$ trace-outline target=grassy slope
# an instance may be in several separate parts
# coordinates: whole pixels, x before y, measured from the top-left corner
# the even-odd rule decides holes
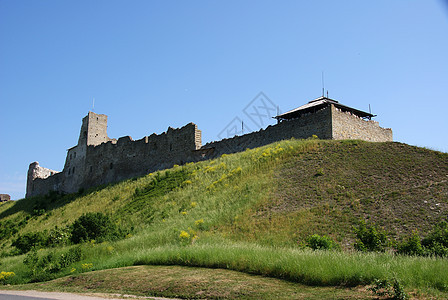
[[[351,248],[353,241],[352,227],[361,219],[365,219],[384,227],[396,240],[416,229],[422,234],[428,232],[434,224],[446,219],[448,214],[448,154],[442,153],[398,143],[369,143],[357,141],[345,141],[341,142],[322,142],[317,150],[286,158],[275,170],[272,198],[255,208],[251,207],[238,222],[229,227],[233,236],[275,244],[291,244],[295,241],[301,241],[309,235],[316,233],[330,235],[342,243],[345,248]]]
[[[415,229],[425,232],[448,214],[448,154],[396,143],[369,143],[357,141],[297,141],[291,140],[196,164],[190,164],[125,182],[77,195],[69,195],[62,197],[39,197],[0,205],[0,219],[18,222],[29,219],[19,233],[48,230],[70,224],[84,212],[99,211],[110,214],[116,222],[127,228],[135,227],[134,236],[116,243],[84,247],[85,262],[93,262],[96,269],[139,264],[172,264],[220,267],[289,279],[309,284],[330,285],[367,283],[375,277],[387,277],[396,271],[408,287],[444,289],[448,284],[447,276],[439,276],[447,266],[446,260],[398,258],[385,255],[327,254],[297,251],[297,243],[312,233],[333,235],[345,248],[350,248],[353,237],[351,226],[360,218],[370,219],[383,226],[397,238]],[[1,268],[17,272],[16,282],[26,281],[27,271],[21,262],[22,256],[3,258]],[[4,252],[10,251],[11,238],[0,243]],[[30,217],[35,209],[46,209],[42,215]],[[178,236],[182,230],[189,232],[191,237],[183,239]],[[325,269],[325,262],[334,269],[315,273],[314,269]],[[340,266],[334,271],[335,259],[339,260]],[[56,276],[70,274],[68,269]],[[343,268],[349,260],[353,264]]]

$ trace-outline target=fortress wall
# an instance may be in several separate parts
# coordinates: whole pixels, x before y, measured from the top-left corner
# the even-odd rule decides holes
[[[331,104],[332,114],[332,123],[333,139],[357,139],[374,142],[380,142],[393,141],[392,129],[388,128],[384,128],[380,127],[378,122],[371,120],[368,121],[351,114],[347,112],[343,112],[332,105]]]
[[[86,156],[86,152],[87,146],[84,144],[78,144],[77,146],[73,147],[68,150],[66,160],[63,171],[63,181],[61,191],[69,193],[77,192],[84,179],[84,172]]]
[[[243,151],[248,148],[254,148],[272,143],[280,140],[289,139],[293,137],[299,139],[305,139],[313,135],[317,135],[320,139],[331,139],[332,135],[331,128],[331,108],[327,107],[316,112],[304,115],[299,118],[291,120],[283,121],[278,124],[269,126],[266,129],[244,135],[205,144],[202,149],[214,148],[213,154],[207,155],[207,158],[215,157],[225,153],[233,153]]]
[[[46,194],[51,191],[60,191],[63,175],[64,174],[42,167],[40,167],[38,163],[36,162],[30,164],[28,173],[27,188],[26,197],[31,197],[33,196]]]
[[[195,124],[191,123],[179,129],[168,128],[167,132],[158,135],[152,134],[134,142],[130,136],[120,138],[116,143],[110,142],[104,143],[97,146],[89,146],[87,149],[84,173],[84,181],[80,186],[86,188],[101,184],[105,184],[143,175],[158,170],[172,167],[175,164],[182,164],[193,160],[193,152],[197,147],[197,138],[200,133]]]
[[[67,157],[64,169],[61,173],[40,167],[37,162],[31,164],[28,173],[27,193],[26,197],[47,193],[53,190],[69,193],[76,192],[81,188],[89,188],[94,186],[116,182],[138,176],[144,175],[157,170],[169,168],[176,164],[180,165],[188,162],[214,158],[225,153],[233,153],[243,151],[248,148],[254,148],[289,138],[305,139],[315,134],[322,139],[358,139],[377,142],[392,141],[392,130],[379,127],[378,123],[374,121],[366,121],[349,113],[343,112],[331,105],[318,111],[303,115],[296,119],[284,121],[256,132],[208,143],[201,147],[201,132],[194,123],[190,123],[179,129],[168,128],[166,132],[158,135],[154,134],[135,141],[129,136],[111,140],[106,135],[107,118],[97,118],[96,114],[91,113],[84,119],[80,135],[80,143],[68,150]],[[88,125],[93,127],[94,137],[88,133],[84,137],[84,130]],[[101,140],[108,141],[98,144],[88,143],[88,139],[95,143]]]
[[[40,194],[44,191],[43,195],[54,189],[54,184],[57,182],[53,182],[53,180],[57,174],[59,179],[59,172],[46,168],[40,166],[38,162],[34,162],[29,165],[27,176],[27,188],[26,197],[28,197]]]

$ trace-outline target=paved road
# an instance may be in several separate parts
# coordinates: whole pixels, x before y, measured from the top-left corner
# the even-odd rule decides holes
[[[55,292],[44,292],[31,290],[29,291],[18,291],[4,290],[0,290],[0,300],[57,300],[111,300],[136,299],[136,297],[134,296],[130,296],[120,297],[120,295],[104,295],[105,297],[86,296],[78,294],[65,293]],[[142,297],[137,299],[169,300],[177,300],[175,299],[163,298],[157,297]]]

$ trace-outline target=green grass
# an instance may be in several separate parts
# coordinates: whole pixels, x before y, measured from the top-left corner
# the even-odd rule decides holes
[[[339,299],[359,299],[374,298],[368,296],[364,287],[349,288],[331,287],[323,287],[317,288],[282,280],[223,269],[210,269],[176,266],[138,266],[116,269],[104,270],[73,275],[47,282],[13,287],[15,289],[25,289],[79,293],[91,292],[106,294],[115,298],[119,295],[154,296],[172,297],[190,299],[200,298],[213,299]]]
[[[132,234],[122,241],[97,244],[93,242],[82,246],[84,255],[82,260],[48,278],[80,274],[83,263],[93,263],[93,270],[98,270],[143,264],[156,265],[177,265],[227,269],[283,279],[313,286],[352,286],[369,284],[376,278],[398,278],[408,291],[415,289],[443,293],[448,290],[447,259],[397,256],[390,253],[359,253],[353,251],[353,227],[361,217],[382,226],[397,240],[415,229],[426,232],[435,224],[446,217],[448,210],[448,154],[396,143],[371,143],[355,141],[289,140],[236,154],[226,155],[214,160],[188,164],[127,181],[70,195],[38,197],[0,205],[0,221],[5,222],[9,220],[17,224],[19,232],[0,240],[0,249],[5,257],[0,260],[0,269],[17,273],[10,283],[24,283],[30,280],[30,271],[23,263],[24,256],[7,256],[12,252],[11,241],[20,234],[67,226],[86,212],[101,212],[109,214],[118,225],[132,230]],[[311,234],[329,235],[346,250],[342,252],[312,251],[303,249],[304,240]],[[37,251],[40,257],[52,252],[58,255],[67,250],[67,246]]]

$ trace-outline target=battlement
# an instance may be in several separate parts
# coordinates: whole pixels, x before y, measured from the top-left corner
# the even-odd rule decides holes
[[[30,164],[28,173],[27,192],[26,197],[44,194],[53,191],[68,193],[76,192],[80,189],[109,183],[147,174],[155,171],[190,162],[213,158],[225,153],[233,153],[261,146],[278,141],[291,138],[304,139],[316,134],[320,139],[358,139],[377,142],[386,141],[392,141],[392,130],[381,128],[377,122],[371,120],[372,115],[343,105],[334,100],[321,97],[287,113],[277,116],[278,124],[269,126],[265,129],[243,135],[208,143],[202,147],[201,132],[194,123],[190,123],[180,128],[168,128],[166,132],[159,134],[154,133],[135,141],[129,136],[120,137],[118,140],[109,138],[107,134],[107,116],[90,112],[83,120],[77,145],[67,150],[67,156],[63,171],[58,172],[41,167],[37,162]]]

